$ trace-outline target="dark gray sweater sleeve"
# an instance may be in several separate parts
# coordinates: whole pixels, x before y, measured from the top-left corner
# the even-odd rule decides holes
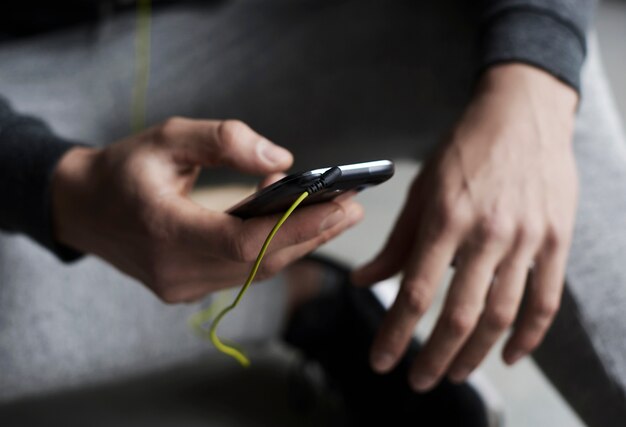
[[[25,233],[51,251],[64,261],[69,261],[78,258],[80,254],[55,242],[53,238],[50,205],[50,179],[55,166],[63,154],[77,144],[58,137],[40,120],[15,113],[6,101],[0,97],[0,230]]]
[[[482,0],[480,45],[481,55],[481,70],[498,63],[509,62],[521,62],[536,66],[547,71],[579,91],[580,87],[580,72],[586,53],[586,34],[593,12],[595,0]]]

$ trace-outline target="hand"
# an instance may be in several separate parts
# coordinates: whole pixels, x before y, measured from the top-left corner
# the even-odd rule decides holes
[[[142,282],[165,302],[172,303],[194,300],[221,288],[242,284],[264,240],[279,216],[271,216],[242,220],[233,216],[201,207],[187,197],[201,167],[228,166],[246,173],[269,175],[288,169],[292,162],[291,154],[258,135],[243,123],[235,121],[205,121],[173,118],[163,124],[102,149],[74,148],[60,160],[53,177],[52,190],[53,221],[57,240],[73,248],[98,255],[119,269]],[[362,216],[362,208],[350,199],[297,209],[273,240],[257,278],[267,278],[356,223]]]
[[[504,361],[511,364],[530,352],[540,343],[558,308],[564,280],[564,272],[573,229],[577,196],[577,179],[571,143],[577,95],[574,91],[543,71],[520,63],[493,67],[483,75],[476,94],[450,137],[413,183],[405,206],[386,245],[376,258],[352,275],[356,284],[372,284],[402,270],[404,274],[398,296],[387,315],[373,345],[370,362],[377,372],[387,372],[398,362],[414,332],[415,324],[429,307],[445,272],[454,259],[455,272],[440,316],[432,333],[414,362],[409,378],[412,387],[420,392],[430,389],[447,373],[451,380],[461,382],[479,365],[498,338],[516,319],[524,292],[527,299],[503,352]]]

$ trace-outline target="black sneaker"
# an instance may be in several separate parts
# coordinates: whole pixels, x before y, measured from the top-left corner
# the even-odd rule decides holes
[[[458,385],[444,379],[436,388],[424,394],[414,393],[407,381],[410,364],[421,347],[415,338],[401,361],[391,373],[382,375],[375,373],[370,367],[368,355],[372,341],[386,311],[377,298],[369,289],[352,287],[349,278],[349,269],[323,257],[315,256],[302,261],[316,263],[323,269],[326,283],[318,296],[302,304],[292,315],[283,337],[285,342],[299,350],[305,358],[299,369],[301,379],[292,381],[294,392],[290,398],[302,409],[306,409],[306,398],[315,398],[315,387],[305,387],[304,383],[328,383],[325,402],[341,402],[345,415],[341,425],[396,425],[443,426],[490,427],[501,425],[502,417],[490,410],[486,400],[476,388],[469,383]]]

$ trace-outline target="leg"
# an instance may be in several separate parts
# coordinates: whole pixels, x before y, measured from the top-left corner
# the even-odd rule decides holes
[[[469,87],[470,73],[459,78],[458,89],[442,97],[439,93],[451,80],[441,77],[444,71],[469,63],[470,49],[454,49],[462,54],[452,57],[447,49],[427,49],[431,39],[440,39],[458,47],[468,45],[461,8],[448,21],[452,30],[438,24],[432,15],[449,11],[444,6],[402,2],[346,0],[342,1],[262,2],[219,2],[215,5],[182,5],[157,11],[154,18],[152,78],[148,99],[150,119],[156,121],[175,114],[202,117],[233,117],[247,121],[260,132],[295,150],[301,168],[333,162],[416,154],[418,136],[432,141],[460,105]],[[0,400],[121,377],[204,356],[208,346],[189,333],[185,320],[198,306],[165,307],[138,284],[93,257],[66,267],[23,237],[2,235],[0,244]],[[0,90],[21,110],[44,117],[59,133],[94,144],[105,144],[129,133],[134,31],[135,17],[130,13],[93,28],[74,30],[0,46]],[[222,333],[235,339],[272,337],[281,314],[281,289],[263,284],[246,297],[253,320],[232,317],[230,332],[226,324]]]
[[[626,272],[623,257],[626,251],[626,142],[606,81],[595,42],[593,41],[583,75],[583,95],[574,143],[578,164],[580,184],[579,212],[566,277],[566,286],[561,309],[555,322],[535,357],[543,370],[564,396],[590,426],[619,426],[626,418],[626,324],[624,315],[626,308]]]

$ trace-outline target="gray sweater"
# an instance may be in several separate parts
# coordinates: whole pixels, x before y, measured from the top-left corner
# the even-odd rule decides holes
[[[503,62],[523,62],[545,70],[579,91],[579,75],[586,51],[586,31],[593,12],[595,0],[483,0],[478,2],[480,25],[479,55],[478,62],[481,69]],[[0,230],[24,233],[52,251],[62,260],[69,261],[78,258],[79,254],[56,243],[52,235],[50,208],[50,179],[57,162],[66,151],[78,143],[58,137],[40,120],[17,113],[0,96]],[[93,17],[91,9],[76,16],[68,24]],[[43,16],[36,13],[37,6],[29,2],[28,16]],[[39,26],[42,30],[51,25],[49,19]],[[37,29],[36,22],[30,26],[25,23],[19,27]],[[90,5],[96,5],[98,0],[92,0]]]

